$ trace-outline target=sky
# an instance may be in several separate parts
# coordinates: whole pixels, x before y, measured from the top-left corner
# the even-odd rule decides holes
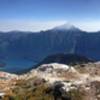
[[[58,26],[66,23],[70,23],[83,30],[88,31],[99,31],[100,29],[100,0],[0,0],[0,31],[20,30],[25,31],[37,31],[50,29],[56,26]]]

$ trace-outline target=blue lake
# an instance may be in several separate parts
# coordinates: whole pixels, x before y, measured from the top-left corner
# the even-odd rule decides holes
[[[37,63],[34,63],[34,62],[30,60],[20,59],[11,59],[9,60],[4,61],[5,65],[6,64],[5,66],[0,68],[0,71],[3,71],[13,73],[25,72],[24,71],[33,67],[35,67],[33,66]]]

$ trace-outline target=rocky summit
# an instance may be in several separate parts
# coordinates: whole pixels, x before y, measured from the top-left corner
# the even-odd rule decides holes
[[[35,69],[33,69],[29,72],[19,75],[11,74],[4,72],[0,72],[0,96],[1,100],[100,100],[100,62],[98,62],[94,63],[80,64],[72,66],[58,63],[43,64],[39,66]]]

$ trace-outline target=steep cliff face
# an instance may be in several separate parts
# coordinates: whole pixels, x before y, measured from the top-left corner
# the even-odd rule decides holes
[[[99,52],[100,50],[100,45],[99,47],[100,41],[100,32],[95,32],[97,33],[93,33],[81,34],[83,35],[79,38],[78,38],[76,47],[75,52],[79,54],[79,55],[83,55],[97,60],[100,60]]]
[[[65,26],[61,26],[47,31],[36,32],[21,32],[17,31],[7,32],[6,33],[0,32],[0,57],[1,59],[18,58],[27,59],[31,59],[35,62],[39,62],[43,59],[49,55],[60,53],[64,53],[66,54],[70,53],[77,54],[98,60],[100,60],[99,52],[100,50],[99,43],[100,45],[100,32],[90,33],[84,32],[78,29],[73,26],[72,26],[65,28]]]
[[[74,50],[76,43],[77,38],[80,37],[80,31],[75,31],[67,30],[69,31],[63,30],[65,31],[61,30],[50,30],[48,31],[36,33],[25,33],[25,34],[22,32],[16,32],[4,33],[0,33],[1,34],[0,37],[0,50],[1,54],[0,56],[3,58],[10,58],[8,57],[17,58],[17,57],[19,58],[32,59],[36,61],[40,61],[45,57],[52,54],[61,53],[73,53],[74,51]]]

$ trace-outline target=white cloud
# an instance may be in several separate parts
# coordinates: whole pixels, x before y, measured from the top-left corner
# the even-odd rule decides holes
[[[97,21],[85,21],[75,22],[74,25],[75,25],[79,28],[85,31],[91,32],[100,31],[100,21],[99,20]]]
[[[4,21],[0,22],[0,31],[9,31],[14,30],[29,31],[37,31],[50,29],[56,27],[54,26],[58,26],[66,23],[66,21],[49,21],[41,22],[43,21],[40,22],[28,20],[29,21],[8,21],[2,22]],[[74,21],[70,23],[81,29],[85,31],[99,31],[100,29],[100,21],[94,21],[90,20],[92,21],[78,21],[76,22]]]
[[[50,29],[54,27],[65,23],[65,21],[54,21],[42,22],[28,21],[19,21],[21,22],[17,21],[13,21],[9,22],[1,22],[0,25],[0,31],[8,31],[15,30],[28,31],[37,31]]]

